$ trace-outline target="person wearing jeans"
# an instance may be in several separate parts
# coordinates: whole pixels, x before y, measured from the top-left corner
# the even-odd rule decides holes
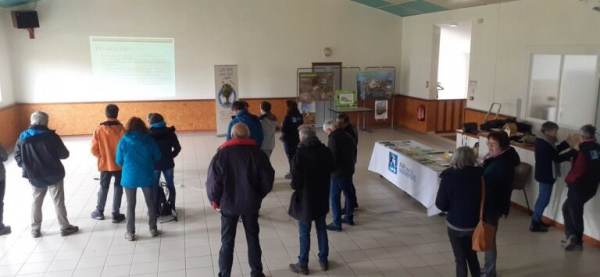
[[[577,142],[573,140],[578,136],[571,136],[565,141],[557,145],[557,134],[559,127],[556,123],[549,121],[542,124],[540,131],[541,135],[535,139],[535,179],[539,184],[539,193],[534,208],[534,212],[531,219],[531,223],[529,229],[532,232],[547,232],[549,226],[542,221],[542,217],[545,209],[548,205],[552,194],[553,186],[557,178],[561,176],[561,170],[560,163],[567,161],[574,155],[576,151],[572,149],[565,153],[561,153]]]
[[[476,166],[476,157],[472,149],[466,145],[455,150],[455,152],[449,168],[442,172],[440,176],[441,180],[435,204],[441,210],[447,213],[446,218],[447,232],[453,251],[455,259],[457,277],[467,277],[470,270],[472,276],[480,276],[480,270],[479,263],[476,252],[472,248],[472,235],[479,221],[482,197],[482,183],[483,169]]]
[[[31,116],[30,120],[31,124],[29,128],[20,134],[15,148],[14,157],[19,167],[23,168],[23,177],[27,178],[33,189],[32,218],[31,233],[32,237],[37,238],[41,236],[42,210],[42,206],[44,198],[49,189],[53,200],[57,217],[59,222],[61,236],[66,236],[78,232],[79,228],[70,224],[67,218],[67,214],[64,199],[64,189],[63,182],[65,175],[65,170],[61,160],[69,157],[69,152],[59,136],[52,130],[47,127],[49,119],[48,114],[41,111],[36,111]]]
[[[176,190],[174,184],[174,159],[181,151],[181,146],[177,136],[175,133],[176,130],[174,126],[166,127],[166,123],[162,115],[154,112],[150,118],[150,125],[149,134],[155,141],[161,152],[161,159],[154,164],[154,174],[155,180],[153,194],[153,200],[158,209],[158,190],[162,188],[160,184],[160,175],[162,173],[169,191],[169,195],[167,200],[174,215],[176,198]]]
[[[100,187],[98,193],[98,197],[96,209],[91,214],[91,218],[99,220],[105,220],[104,211],[110,187],[111,178],[114,178],[113,202],[112,213],[112,223],[118,223],[125,220],[125,216],[120,213],[121,201],[122,201],[123,189],[121,185],[121,167],[115,163],[116,152],[118,144],[124,132],[124,127],[118,119],[119,109],[117,105],[110,104],[105,107],[105,113],[107,120],[99,125],[94,132],[91,143],[91,152],[97,159],[97,166],[100,173]]]
[[[131,241],[135,241],[135,213],[137,188],[141,188],[143,193],[148,210],[150,234],[153,238],[159,235],[157,227],[156,209],[152,196],[153,186],[155,182],[154,177],[154,163],[160,160],[161,153],[156,143],[148,134],[149,132],[143,120],[133,116],[126,124],[126,132],[119,142],[117,149],[116,162],[118,165],[123,167],[121,184],[125,189],[127,200],[127,230],[125,234],[125,239]]]
[[[329,148],[319,141],[313,128],[308,125],[303,125],[298,128],[300,140],[296,154],[293,158],[291,171],[292,177],[291,187],[294,191],[292,195],[288,211],[289,215],[297,220],[299,234],[300,250],[297,263],[290,264],[289,268],[292,272],[307,275],[309,271],[308,267],[310,248],[310,237],[312,221],[315,221],[319,252],[319,263],[323,271],[327,270],[329,266],[328,258],[329,250],[326,222],[325,218],[329,210],[330,177],[333,169],[333,156]]]
[[[328,136],[328,147],[331,151],[333,156],[333,169],[331,175],[330,202],[332,213],[332,223],[327,226],[327,229],[333,231],[342,231],[342,223],[350,225],[354,225],[353,214],[354,216],[354,200],[351,189],[352,183],[352,177],[355,171],[356,147],[355,140],[347,133],[343,129],[339,128],[336,122],[331,119],[323,123],[323,129]],[[341,195],[343,191],[345,198],[345,217],[341,218]]]
[[[596,195],[598,187],[600,183],[600,146],[596,140],[596,128],[591,125],[586,125],[580,128],[581,137],[578,145],[574,146],[578,151],[575,158],[573,159],[571,169],[565,179],[568,187],[567,198],[564,203],[562,209],[563,213],[566,239],[563,245],[566,251],[582,249],[583,245],[584,225],[584,207],[587,202]]]
[[[8,160],[8,154],[4,148],[0,145],[0,236],[10,234],[11,232],[11,227],[4,224],[3,220],[4,208],[4,200],[6,184],[5,173],[5,168],[3,163]]]
[[[248,248],[248,260],[251,270],[250,277],[264,277],[261,259],[262,255],[259,238],[258,214],[263,200],[272,189],[274,180],[274,170],[267,155],[259,148],[255,140],[250,139],[250,130],[244,123],[235,123],[231,129],[231,139],[222,144],[212,159],[207,172],[206,189],[208,198],[214,209],[221,210],[221,247],[219,255],[219,276],[231,277],[237,224],[240,216],[244,226]]]

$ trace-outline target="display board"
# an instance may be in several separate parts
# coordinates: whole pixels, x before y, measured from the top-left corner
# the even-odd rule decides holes
[[[333,99],[334,95],[334,72],[313,72],[309,73],[299,73],[299,102],[309,102],[329,100]]]
[[[172,97],[176,96],[175,83],[175,69],[174,38],[146,38],[124,37],[99,37],[91,36],[90,41],[90,47],[94,87],[98,92],[116,99],[133,99],[137,100],[144,99]]]
[[[238,86],[237,65],[215,65],[215,80],[216,114],[217,136],[222,136],[226,134],[231,118],[236,115],[231,109],[232,103],[239,99]]]
[[[354,90],[336,90],[335,92],[334,103],[336,109],[356,109],[358,106],[357,96],[357,92]]]
[[[360,99],[363,100],[374,100],[391,99],[393,95],[394,91],[395,71],[363,71],[357,73],[357,87]]]

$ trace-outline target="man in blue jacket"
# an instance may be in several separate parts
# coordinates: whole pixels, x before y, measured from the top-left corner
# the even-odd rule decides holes
[[[249,138],[255,141],[257,146],[260,148],[262,144],[263,139],[263,135],[262,126],[260,122],[256,116],[251,114],[247,111],[247,105],[242,101],[237,101],[232,104],[232,111],[236,112],[236,116],[233,118],[228,127],[227,136],[227,141],[232,140],[232,127],[238,123],[242,123],[247,126],[250,132]]]
[[[31,124],[29,128],[20,135],[15,148],[15,160],[19,167],[23,168],[23,177],[28,179],[33,188],[33,195],[31,235],[35,238],[41,237],[42,209],[43,201],[47,192],[49,191],[53,199],[58,221],[60,226],[60,232],[61,236],[67,236],[78,231],[79,228],[70,224],[67,218],[67,213],[65,205],[63,180],[65,176],[65,170],[60,160],[69,158],[69,152],[58,135],[47,127],[48,121],[48,115],[40,110],[31,115]]]
[[[241,123],[237,123],[232,128],[232,139],[222,144],[210,163],[206,184],[206,188],[209,200],[212,204],[214,209],[221,209],[221,240],[222,244],[219,256],[219,276],[226,277],[231,276],[237,224],[240,217],[242,218],[248,246],[248,262],[251,268],[251,277],[264,277],[261,259],[262,253],[259,240],[258,214],[263,200],[273,188],[274,172],[268,157],[256,144],[254,140],[250,139],[250,131],[247,126]]]

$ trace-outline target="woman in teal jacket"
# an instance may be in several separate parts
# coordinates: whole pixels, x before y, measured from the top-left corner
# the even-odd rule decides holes
[[[137,188],[141,188],[145,199],[146,205],[148,209],[150,233],[152,237],[158,236],[156,211],[152,196],[152,186],[154,183],[154,163],[160,160],[161,154],[159,149],[154,140],[148,135],[149,131],[143,120],[137,117],[133,117],[126,123],[126,132],[119,142],[117,150],[116,163],[122,167],[122,175],[121,184],[125,189],[127,201],[127,231],[125,234],[125,238],[130,241],[135,241],[135,213]]]

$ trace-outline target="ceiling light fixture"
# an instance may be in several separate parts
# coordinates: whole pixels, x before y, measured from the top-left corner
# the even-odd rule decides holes
[[[454,28],[458,27],[458,24],[456,23],[452,23],[450,24],[449,25],[449,26]]]

